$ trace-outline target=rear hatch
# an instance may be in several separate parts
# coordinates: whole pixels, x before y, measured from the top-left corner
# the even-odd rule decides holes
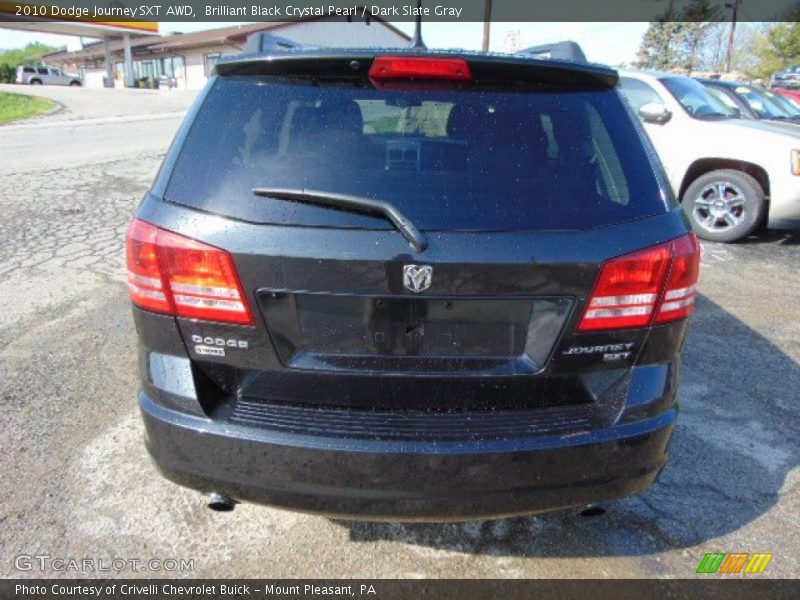
[[[241,61],[222,66],[174,146],[154,193],[174,207],[151,215],[158,225],[231,252],[253,319],[252,324],[219,323],[179,317],[178,321],[200,377],[229,397],[248,401],[391,409],[433,409],[537,407],[591,402],[595,396],[582,375],[586,370],[625,369],[634,364],[635,352],[622,353],[611,363],[564,355],[604,261],[681,235],[683,226],[672,212],[637,128],[616,90],[614,72],[539,61],[478,56],[438,66],[407,56],[384,72],[374,69],[374,56],[356,55]],[[318,201],[327,195],[385,202],[418,230],[425,244],[417,244],[385,214]],[[643,328],[581,335],[588,341],[606,345],[643,339]]]

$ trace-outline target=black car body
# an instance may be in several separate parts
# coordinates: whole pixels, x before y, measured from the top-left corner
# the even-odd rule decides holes
[[[754,120],[764,120],[791,123],[800,123],[800,115],[778,95],[758,86],[734,81],[727,81],[712,79],[698,78],[717,98],[728,106],[737,109],[742,118]]]
[[[442,52],[362,49],[246,55],[223,61],[188,115],[128,233],[129,285],[140,344],[141,406],[151,455],[166,478],[204,492],[300,510],[371,519],[458,519],[527,513],[586,504],[640,492],[650,485],[664,466],[675,419],[680,353],[695,294],[699,253],[696,240],[666,184],[657,157],[617,89],[617,72],[600,66],[512,56]]]

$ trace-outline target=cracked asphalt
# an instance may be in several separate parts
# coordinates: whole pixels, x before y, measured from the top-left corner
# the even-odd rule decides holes
[[[115,102],[115,96],[80,90],[82,97],[69,99],[60,118],[0,128],[0,367],[2,491],[0,495],[0,577],[153,576],[152,572],[126,568],[118,572],[18,570],[14,559],[21,554],[66,558],[193,559],[193,571],[156,573],[163,576],[239,577],[691,577],[705,552],[769,552],[775,555],[764,577],[800,577],[800,304],[800,234],[770,233],[737,245],[704,244],[701,295],[685,349],[679,425],[671,449],[672,459],[658,483],[643,495],[616,502],[605,516],[588,518],[573,512],[458,524],[353,523],[244,504],[232,513],[211,513],[198,494],[172,485],[158,476],[145,453],[136,402],[136,339],[123,280],[123,232],[139,200],[151,182],[178,121],[173,98],[159,106],[157,97],[131,119],[128,96],[100,114],[83,106]]]

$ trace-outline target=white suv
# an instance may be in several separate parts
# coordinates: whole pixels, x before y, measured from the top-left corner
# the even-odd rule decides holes
[[[39,85],[44,84],[70,86],[81,86],[81,81],[79,77],[64,73],[61,69],[56,67],[23,65],[17,68],[16,75],[16,83],[20,84]]]
[[[769,228],[792,229],[800,227],[800,126],[771,124],[738,119],[736,112],[711,95],[702,84],[688,77],[659,72],[622,72],[620,81],[621,89],[633,109],[639,116],[665,168],[672,188],[700,238],[728,243],[746,237],[765,221]]]

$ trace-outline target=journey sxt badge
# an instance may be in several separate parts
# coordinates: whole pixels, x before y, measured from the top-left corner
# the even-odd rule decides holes
[[[632,355],[631,349],[635,343],[631,342],[629,343],[621,343],[600,345],[588,346],[573,346],[563,352],[564,355],[588,355],[602,353],[604,361],[610,361],[626,359]]]

